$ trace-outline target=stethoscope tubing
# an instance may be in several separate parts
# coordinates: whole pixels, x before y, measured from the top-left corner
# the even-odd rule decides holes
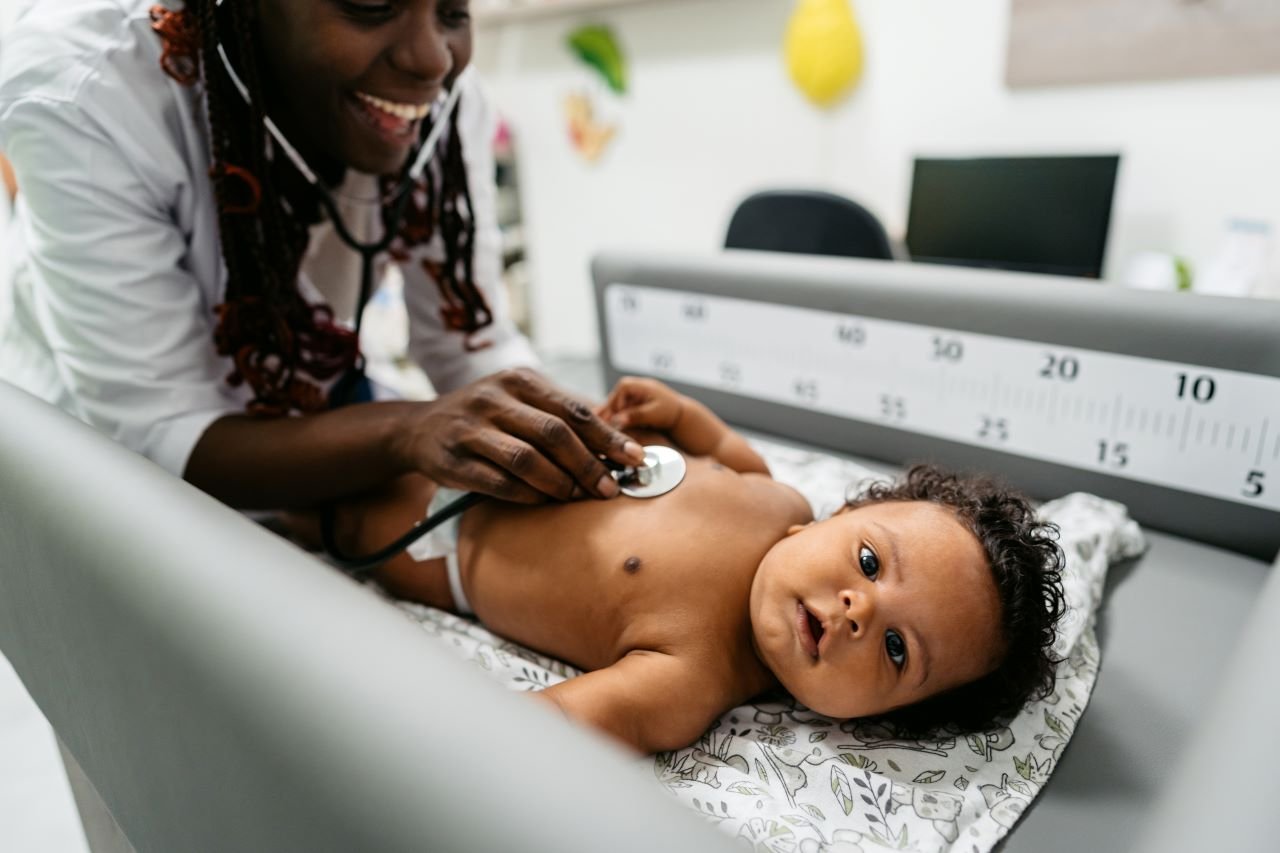
[[[360,555],[351,555],[343,552],[336,542],[335,525],[336,507],[331,504],[323,508],[321,518],[322,543],[330,562],[351,576],[360,578],[365,577],[388,560],[405,550],[437,527],[487,499],[488,495],[476,492],[471,492],[462,495],[419,522],[405,534],[386,546],[372,553]],[[610,459],[601,459],[602,463],[616,475],[629,469],[625,466]]]
[[[335,525],[336,508],[332,505],[326,506],[322,512],[321,527],[322,543],[330,561],[348,574],[357,577],[366,575],[413,544],[439,526],[489,497],[478,492],[470,492],[459,497],[424,519],[392,543],[372,553],[360,555],[350,555],[343,552],[336,542]]]

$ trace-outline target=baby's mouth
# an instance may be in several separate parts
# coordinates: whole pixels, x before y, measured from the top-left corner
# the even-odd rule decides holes
[[[798,635],[801,643],[806,652],[815,660],[819,658],[819,647],[825,631],[821,621],[804,606],[802,602],[797,602],[796,617]]]

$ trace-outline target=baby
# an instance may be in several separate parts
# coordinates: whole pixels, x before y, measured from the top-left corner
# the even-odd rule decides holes
[[[617,384],[600,413],[644,444],[667,443],[685,454],[688,472],[678,488],[660,497],[523,506],[488,500],[467,511],[456,524],[456,552],[422,562],[404,553],[380,569],[376,577],[392,594],[456,612],[472,612],[493,631],[588,672],[541,692],[567,714],[647,753],[682,747],[696,740],[724,710],[781,686],[810,709],[839,719],[893,713],[901,724],[918,731],[945,722],[978,729],[1014,713],[1030,697],[1052,689],[1054,627],[1062,611],[1061,558],[1052,527],[1037,520],[1028,503],[985,480],[960,478],[923,465],[912,469],[900,484],[874,484],[828,519],[817,522],[801,494],[771,478],[762,458],[710,410],[657,381],[627,377]],[[376,551],[417,521],[437,488],[421,476],[401,479],[394,490],[345,507],[338,519],[339,544],[348,550]]]

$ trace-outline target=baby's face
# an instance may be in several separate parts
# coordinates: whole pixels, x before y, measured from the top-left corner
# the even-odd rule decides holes
[[[926,502],[893,502],[867,505],[791,531],[765,555],[755,576],[749,602],[756,651],[786,690],[811,709],[836,718],[862,717],[909,705],[992,672],[1001,655],[998,594],[979,541],[946,509]]]

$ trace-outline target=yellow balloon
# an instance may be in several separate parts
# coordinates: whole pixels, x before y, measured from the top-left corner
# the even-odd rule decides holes
[[[863,54],[861,34],[849,0],[799,0],[797,8],[788,26],[785,39],[785,55],[790,75],[797,86],[810,100],[823,107],[831,106],[852,89],[861,75],[863,64]]]

